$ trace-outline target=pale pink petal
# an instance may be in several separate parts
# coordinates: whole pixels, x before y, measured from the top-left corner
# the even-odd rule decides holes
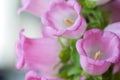
[[[84,38],[78,41],[76,45],[78,51],[80,55],[80,63],[82,68],[87,72],[92,75],[100,75],[107,71],[111,64],[111,63],[115,63],[119,60],[120,50],[119,48],[120,46],[119,38],[113,33],[111,32],[102,32],[101,30],[97,29],[92,29],[87,31],[86,31],[84,35]],[[99,54],[100,54],[98,58],[96,59],[95,57],[96,53],[97,53],[100,52]]]
[[[26,80],[48,80],[44,78],[43,78],[37,74],[37,73],[33,71],[30,71],[26,74],[25,79]]]
[[[65,79],[55,78],[50,78],[46,76],[42,76],[42,75],[34,71],[31,71],[27,72],[27,73],[25,77],[25,80],[63,80]]]
[[[58,39],[50,38],[45,38],[31,39],[27,37],[22,34],[21,33],[21,38],[24,38],[24,44],[22,45],[23,49],[20,50],[24,52],[23,56],[24,54],[24,58],[26,67],[24,67],[28,70],[31,69],[38,70],[42,73],[46,75],[55,75],[57,73],[58,69],[53,67],[59,62],[59,58],[58,55],[61,50],[61,47],[57,40]],[[18,42],[23,42],[20,38],[20,41]]]
[[[109,31],[114,33],[118,36],[119,36],[120,39],[120,22],[115,22],[117,23],[113,23],[107,26],[104,30],[105,31]]]
[[[48,26],[52,28],[53,32],[51,30],[51,32],[48,30],[47,29],[45,33],[47,34],[48,33],[53,33],[50,35],[57,36],[64,36],[70,38],[78,38],[83,34],[85,30],[87,25],[86,26],[86,22],[80,14],[81,8],[81,7],[76,0],[70,0],[66,1],[62,0],[60,1],[56,1],[51,4],[49,11],[47,11],[45,15],[42,18],[42,22],[44,25],[44,27]],[[67,21],[69,22],[69,26],[68,23],[66,23],[66,20],[70,20],[71,21]]]
[[[20,13],[24,11],[30,12],[31,13],[39,17],[40,17],[49,9],[50,1],[53,1],[51,0],[22,0],[22,6],[19,10],[18,13]]]
[[[16,68],[19,70],[24,67],[25,62],[24,57],[24,53],[23,48],[24,40],[26,39],[22,38],[22,36],[21,35],[24,30],[21,30],[20,35],[20,40],[22,41],[18,42],[17,41],[16,49],[16,53],[18,61],[17,62]]]
[[[116,62],[118,63],[115,63],[113,70],[113,74],[118,73],[116,72],[120,71],[120,62]],[[120,61],[120,60],[119,59],[119,61]]]
[[[116,23],[111,24],[107,26],[104,30],[105,31],[109,31],[115,33],[120,39],[120,22],[116,22]],[[120,59],[120,55],[119,54],[119,59],[118,60],[115,64],[113,72],[114,74],[119,71],[120,67],[120,61],[119,63]]]

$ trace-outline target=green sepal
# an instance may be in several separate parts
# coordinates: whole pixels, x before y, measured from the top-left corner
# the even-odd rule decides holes
[[[59,57],[62,63],[66,63],[70,58],[70,48],[68,47],[66,47],[62,50],[61,51],[59,54]]]

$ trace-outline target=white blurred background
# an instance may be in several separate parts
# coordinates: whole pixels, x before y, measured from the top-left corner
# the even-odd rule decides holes
[[[25,30],[25,34],[30,37],[35,38],[40,36],[40,25],[41,27],[40,19],[38,17],[34,16],[33,15],[26,12],[21,13],[23,14],[18,15],[17,12],[17,11],[21,6],[20,0],[0,0],[0,80],[24,80],[24,76],[25,74],[23,70],[21,71],[17,71],[15,67],[16,63],[16,62],[15,45],[17,41],[18,39],[19,41],[19,32],[23,27]]]

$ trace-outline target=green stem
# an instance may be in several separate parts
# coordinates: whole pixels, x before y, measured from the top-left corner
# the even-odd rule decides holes
[[[58,41],[61,45],[63,49],[65,46],[61,40],[61,37],[60,38],[59,36]]]

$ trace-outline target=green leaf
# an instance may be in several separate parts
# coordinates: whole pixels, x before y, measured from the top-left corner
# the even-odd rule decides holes
[[[60,57],[61,62],[66,63],[70,58],[70,48],[69,47],[65,47],[59,54],[59,59]]]
[[[71,80],[80,80],[80,76],[77,76],[73,77],[73,79]]]
[[[84,6],[87,8],[95,8],[96,4],[96,2],[92,0],[84,0]]]
[[[58,77],[63,78],[69,78],[68,74],[69,68],[70,70],[71,65],[67,64],[69,65],[63,65],[59,71],[58,76]]]
[[[68,74],[69,76],[74,75],[78,75],[79,74],[80,76],[82,69],[81,71],[80,67],[74,67],[70,68],[70,70],[68,72]]]
[[[96,1],[90,0],[78,0],[78,1],[82,6],[86,8],[90,8],[91,9],[96,7]]]
[[[103,29],[109,24],[108,18],[109,16],[109,13],[104,11],[102,11],[101,7],[95,7],[94,9],[90,9],[84,8],[82,10],[82,14],[86,20],[88,24],[87,30],[88,29],[96,28]]]

